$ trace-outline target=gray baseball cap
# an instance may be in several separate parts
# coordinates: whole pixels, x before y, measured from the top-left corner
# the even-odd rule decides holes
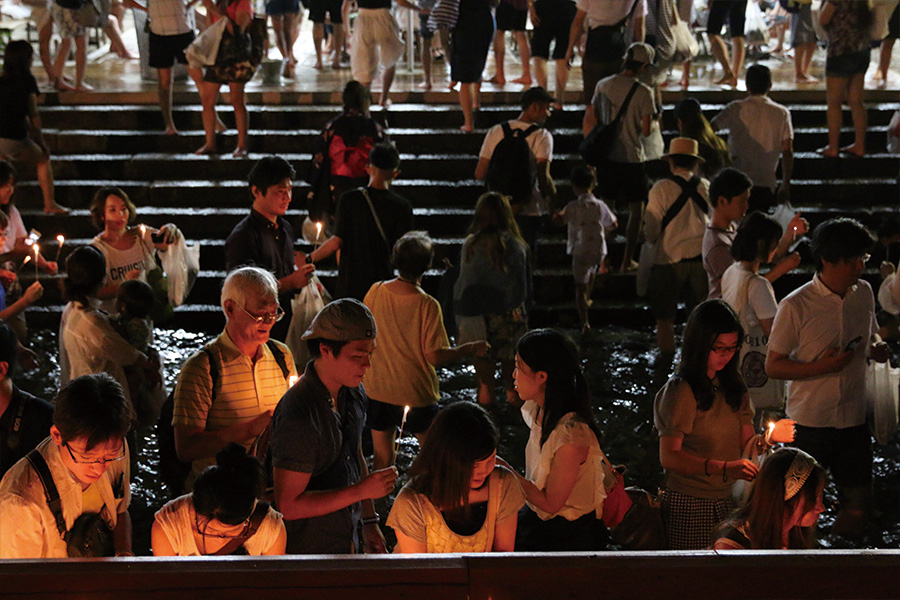
[[[350,298],[343,298],[332,302],[325,306],[315,317],[308,328],[301,337],[302,340],[313,339],[323,339],[333,341],[350,341],[376,339],[376,324],[373,316],[367,307],[358,300]]]

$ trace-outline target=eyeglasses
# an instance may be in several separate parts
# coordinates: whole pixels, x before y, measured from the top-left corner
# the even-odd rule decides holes
[[[715,346],[711,347],[711,351],[720,357],[724,357],[734,353],[740,348],[739,344],[731,346]]]
[[[250,527],[250,522],[257,505],[258,501],[255,500],[249,516],[241,523],[237,525],[229,525],[219,522],[222,526],[232,528],[240,527],[239,533],[220,533],[208,531],[210,523],[215,520],[195,512],[195,527],[197,532],[203,537],[208,537],[222,539],[233,539],[247,537]]]
[[[63,444],[69,453],[72,460],[75,464],[88,465],[104,465],[108,463],[120,461],[125,458],[125,447],[123,442],[123,444],[120,455],[110,459],[105,458],[93,460],[85,460],[82,453],[78,453],[82,458],[76,458],[75,453],[71,448],[67,442]]]
[[[242,306],[240,308],[253,320],[260,324],[273,324],[281,320],[285,314],[284,310],[279,306],[274,314],[273,313],[269,313],[262,315],[255,315]]]

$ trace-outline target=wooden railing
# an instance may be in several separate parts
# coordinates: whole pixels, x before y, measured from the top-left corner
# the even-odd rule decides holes
[[[190,600],[223,599],[246,600],[326,599],[397,600],[405,599],[456,600],[657,599],[721,600],[726,599],[900,599],[900,551],[829,551],[784,551],[678,552],[531,554],[310,557],[299,556],[256,558],[238,557],[169,559],[157,558],[32,561],[0,561],[0,597],[4,600],[66,599],[117,600]]]

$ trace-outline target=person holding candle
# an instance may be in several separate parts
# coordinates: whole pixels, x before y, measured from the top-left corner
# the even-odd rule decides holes
[[[436,366],[467,357],[483,357],[489,348],[487,341],[474,341],[451,347],[444,325],[440,303],[421,288],[423,274],[430,268],[434,254],[432,241],[424,231],[414,231],[404,234],[393,246],[392,261],[398,272],[398,277],[373,284],[363,300],[374,316],[379,333],[378,346],[372,356],[372,364],[363,381],[368,398],[367,427],[371,429],[374,451],[374,465],[377,470],[392,465],[395,460],[394,442],[404,415],[403,406],[409,410],[406,431],[415,435],[421,445],[424,441],[427,429],[437,413],[437,405],[440,395]]]
[[[537,329],[527,333],[518,341],[514,376],[517,393],[525,401],[520,411],[530,432],[526,450],[526,477],[517,476],[526,496],[527,506],[519,512],[516,551],[585,551],[606,549],[608,533],[601,519],[606,491],[616,484],[615,472],[598,444],[601,435],[593,414],[590,393],[579,360],[577,346],[565,335],[552,329]]]
[[[148,272],[157,269],[156,252],[167,250],[177,234],[177,227],[170,222],[158,230],[145,225],[133,226],[137,213],[136,207],[122,189],[114,186],[104,186],[97,190],[91,202],[90,209],[93,224],[102,231],[90,242],[105,256],[107,273],[97,295],[101,302],[100,308],[110,314],[115,314],[116,308],[115,303],[116,293],[121,282],[130,279],[146,281]]]
[[[721,526],[713,548],[717,550],[746,549],[809,549],[816,547],[809,534],[824,509],[823,494],[826,481],[826,471],[810,455],[796,448],[783,448],[776,451],[765,459],[753,484],[747,501],[730,516]]]
[[[753,481],[759,468],[752,460],[742,457],[744,450],[755,446],[757,450],[765,450],[774,442],[791,442],[794,438],[794,421],[783,419],[766,435],[755,434],[751,424],[752,412],[746,387],[738,370],[738,358],[744,334],[739,318],[733,309],[722,300],[707,300],[693,309],[685,328],[681,362],[675,374],[656,395],[654,406],[654,424],[659,433],[659,454],[664,473],[660,498],[669,550],[703,549],[708,546],[715,527],[733,511],[732,486],[736,480]]]
[[[293,248],[296,240],[293,228],[285,217],[286,212],[291,203],[295,172],[289,161],[277,156],[267,156],[260,159],[249,172],[248,180],[252,201],[250,213],[234,227],[225,242],[225,265],[228,272],[240,266],[253,265],[273,272],[278,284],[278,298],[280,307],[285,313],[285,318],[274,324],[270,335],[276,340],[285,340],[293,316],[292,299],[298,291],[307,285],[315,267]]]
[[[515,550],[517,512],[524,504],[525,496],[515,476],[505,467],[497,464],[498,431],[485,409],[475,403],[460,401],[440,411],[432,424],[427,438],[410,470],[410,480],[397,495],[386,524],[394,529],[397,538],[396,553],[507,552]]]

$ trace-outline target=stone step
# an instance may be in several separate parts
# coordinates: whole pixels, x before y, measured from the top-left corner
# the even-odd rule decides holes
[[[116,129],[131,129],[164,134],[159,108],[151,105],[127,105],[100,105],[79,107],[77,127],[101,130]],[[266,129],[306,129],[321,130],[327,122],[340,114],[340,107],[335,105],[313,106],[287,106],[249,105],[248,110],[251,127]],[[381,124],[389,128],[423,128],[444,127],[456,130],[462,117],[460,107],[451,105],[408,104],[393,104],[389,111],[373,110],[371,114]],[[794,128],[824,126],[826,106],[822,104],[804,104],[790,106]],[[520,111],[518,106],[483,106],[477,114],[476,126],[486,128],[505,120],[516,118]],[[554,111],[544,126],[553,131],[559,128],[580,128],[584,109],[578,106],[566,106],[563,111]],[[66,129],[73,126],[69,106],[45,106],[40,109],[44,127]],[[201,109],[198,105],[174,107],[173,116],[179,130],[202,130]],[[895,103],[867,104],[867,112],[870,125],[886,126],[899,105]],[[674,104],[663,104],[663,123],[666,129],[675,130]],[[722,103],[702,104],[703,112],[710,120],[725,107]],[[219,111],[227,124],[233,125],[233,111],[229,104],[219,104]],[[849,111],[845,111],[843,117],[845,125],[851,125]]]

